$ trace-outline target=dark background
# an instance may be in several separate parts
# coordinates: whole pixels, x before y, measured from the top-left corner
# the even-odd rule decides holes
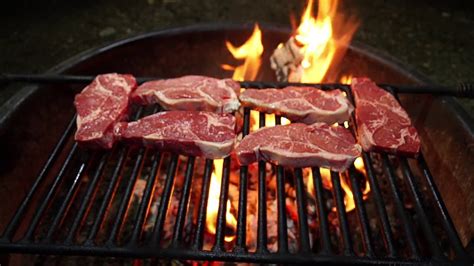
[[[249,0],[229,1],[140,0],[132,1],[119,0],[79,1],[52,0],[46,1],[27,1],[23,0],[4,3],[0,12],[0,72],[39,73],[68,58],[82,51],[141,33],[168,27],[206,22],[260,22],[290,26],[290,14],[299,17],[307,1],[301,0],[279,1]],[[358,17],[361,23],[354,40],[365,43],[396,57],[441,84],[452,84],[461,80],[474,80],[474,1],[431,0],[399,0],[395,1],[373,0],[340,0],[340,8],[344,13]],[[474,114],[474,101],[463,100],[464,105]],[[12,93],[11,89],[0,93],[0,104]]]

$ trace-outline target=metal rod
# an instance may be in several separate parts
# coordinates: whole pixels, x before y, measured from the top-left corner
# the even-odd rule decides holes
[[[469,259],[469,256],[463,247],[461,242],[450,217],[446,207],[443,201],[431,174],[428,167],[422,154],[420,154],[418,159],[418,163],[427,181],[429,187],[433,195],[436,204],[441,214],[442,218],[443,225],[447,233],[457,257],[465,260]]]
[[[424,94],[448,95],[460,97],[474,98],[474,87],[471,83],[463,82],[453,86],[427,85],[404,85],[382,84],[377,85],[383,88],[392,88],[395,93]],[[20,74],[0,73],[0,82],[4,83],[21,82],[44,84],[59,84],[63,83],[74,84],[83,84],[92,82],[95,76],[56,75],[36,74]],[[327,87],[338,87],[345,86],[345,84],[335,83],[319,84],[321,83],[299,83],[281,82],[277,83],[273,82],[253,81],[240,81],[241,87],[249,87],[253,88],[262,87],[273,87],[298,86]],[[136,77],[137,82],[140,84],[146,81],[162,79],[158,77]]]
[[[173,238],[172,245],[176,247],[181,243],[182,239],[183,231],[187,209],[188,206],[191,187],[194,167],[195,157],[189,157],[188,160],[185,173],[185,179],[184,184],[182,190],[182,195],[180,201],[176,218],[176,224],[174,228]]]
[[[116,187],[116,185],[123,167],[128,150],[124,147],[122,147],[119,152],[119,154],[116,165],[112,173],[111,179],[103,198],[98,212],[91,229],[86,240],[84,244],[87,245],[93,245],[94,240],[99,230],[107,210],[107,206],[109,206],[111,198]]]
[[[323,196],[323,190],[322,179],[318,168],[314,167],[312,169],[313,183],[316,199],[317,204],[316,205],[318,213],[319,218],[320,236],[321,249],[320,254],[332,254],[331,248],[331,244],[329,228],[328,219],[325,203]]]
[[[18,208],[13,217],[8,224],[1,238],[4,239],[11,240],[17,229],[29,205],[39,186],[43,181],[46,175],[56,160],[58,156],[67,142],[67,140],[74,130],[76,121],[76,115],[74,115],[56,145],[53,149],[50,155],[37,177],[30,190],[23,200],[21,204]]]
[[[417,185],[415,181],[411,171],[408,165],[406,158],[402,158],[398,157],[402,167],[402,171],[406,180],[407,180],[410,191],[412,195],[412,198],[415,204],[415,208],[420,222],[421,224],[421,228],[426,238],[429,247],[435,259],[445,259],[440,248],[432,227],[426,214],[424,210],[423,204],[423,200],[419,192],[416,187]]]
[[[265,161],[261,160],[258,163],[258,218],[257,241],[257,253],[268,253],[267,244],[267,212],[266,183],[266,165]],[[265,127],[265,113],[259,112],[259,128]]]
[[[128,245],[132,245],[137,243],[139,239],[147,213],[147,211],[149,208],[154,191],[155,183],[158,172],[158,170],[162,157],[161,153],[155,153],[152,159],[152,163],[150,173],[148,178],[146,187],[143,193],[142,201],[141,202],[136,216],[136,220],[134,228]]]
[[[230,166],[230,157],[225,157],[223,164],[222,175],[220,192],[219,201],[219,205],[217,217],[216,227],[215,242],[214,246],[212,250],[216,252],[224,251],[225,247],[224,246],[225,242],[226,222],[226,215],[228,195],[229,186]]]
[[[414,236],[414,232],[411,226],[412,222],[410,218],[406,213],[403,204],[403,200],[401,195],[398,189],[398,186],[396,182],[396,177],[393,169],[389,162],[389,158],[386,154],[382,154],[382,161],[384,169],[386,170],[393,195],[395,205],[402,221],[407,239],[413,258],[419,258],[419,251]]]
[[[106,245],[113,245],[115,240],[117,239],[117,236],[124,221],[126,212],[127,210],[134,186],[143,166],[143,161],[146,149],[144,148],[140,148],[129,178],[125,190],[121,196],[121,200],[118,206],[118,210],[115,216],[114,222],[110,233],[109,237],[106,242]]]
[[[360,187],[356,178],[355,173],[355,169],[353,164],[348,171],[352,189],[355,201],[356,209],[361,227],[365,252],[367,257],[372,257],[376,254],[374,254],[372,238],[371,237],[369,221],[367,217],[367,213],[364,205],[363,196],[361,192]]]
[[[287,227],[286,204],[285,179],[284,168],[280,165],[276,166],[277,180],[277,197],[278,219],[278,251],[281,253],[288,253],[288,234]],[[276,115],[275,118],[275,125],[281,125],[281,116]]]
[[[242,253],[247,251],[246,244],[246,233],[247,203],[248,176],[248,166],[241,166],[240,169],[239,199],[238,212],[236,244],[233,252],[238,252]],[[242,138],[249,134],[250,120],[250,108],[244,108],[244,119],[242,133]]]
[[[74,219],[71,227],[65,241],[66,244],[72,244],[77,229],[81,221],[85,218],[84,215],[87,209],[93,194],[97,187],[96,185],[102,174],[109,156],[107,155],[103,155],[95,172],[92,179],[82,200],[78,211]]]
[[[169,203],[173,188],[174,179],[178,162],[178,154],[172,154],[170,162],[168,166],[166,182],[160,199],[156,220],[153,230],[153,235],[152,242],[155,246],[159,243],[164,224]]]
[[[352,240],[350,234],[345,207],[340,181],[338,173],[331,171],[331,179],[333,187],[334,194],[336,201],[337,211],[344,244],[344,251],[343,251],[346,256],[351,256],[354,254]]]
[[[61,220],[64,219],[64,214],[67,209],[68,209],[72,202],[71,199],[75,194],[80,183],[80,179],[87,165],[90,165],[92,159],[88,159],[86,163],[82,163],[79,167],[78,171],[73,180],[73,182],[69,188],[64,199],[62,199],[62,203],[55,216],[52,223],[49,226],[48,231],[46,235],[45,240],[47,242],[51,241],[52,236],[58,225]]]
[[[43,198],[40,205],[35,213],[24,237],[24,239],[28,241],[32,240],[34,232],[43,214],[50,202],[61,182],[68,167],[71,162],[73,157],[76,153],[77,149],[77,143],[74,143],[60,170],[53,183],[49,189],[47,193]]]
[[[309,234],[307,212],[306,197],[307,197],[305,188],[303,180],[303,176],[301,168],[294,169],[296,181],[296,189],[297,205],[298,217],[300,240],[300,251],[304,253],[310,252],[311,247],[310,246]]]
[[[213,161],[209,159],[206,159],[205,166],[204,175],[202,181],[202,190],[199,208],[197,223],[196,231],[196,235],[193,246],[193,250],[202,250],[204,233],[206,221],[207,205],[209,194],[210,181],[213,167]]]
[[[369,154],[363,152],[362,156],[367,173],[367,177],[369,181],[370,186],[372,195],[373,195],[378,215],[380,219],[382,226],[382,230],[385,244],[387,248],[389,258],[390,257],[396,257],[397,255],[394,242],[393,235],[386,210],[383,198],[381,194],[377,179],[374,173],[371,160]]]

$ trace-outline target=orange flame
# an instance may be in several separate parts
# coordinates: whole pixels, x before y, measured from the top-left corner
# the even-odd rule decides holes
[[[351,83],[352,77],[353,76],[349,74],[347,75],[342,75],[341,79],[340,77],[340,82],[341,84],[345,84],[350,85]]]
[[[220,66],[225,70],[234,70],[232,79],[239,81],[250,80],[254,80],[257,76],[259,69],[261,65],[261,56],[264,50],[264,48],[261,39],[262,34],[258,24],[255,24],[253,32],[250,38],[240,47],[236,47],[228,41],[226,41],[226,46],[235,59],[244,59],[244,63],[236,67],[224,64]]]
[[[214,160],[214,169],[211,176],[208,202],[207,206],[206,225],[208,232],[214,235],[216,232],[216,226],[219,204],[220,191],[222,178],[223,164],[223,159]],[[226,207],[226,225],[234,229],[238,228],[237,227],[237,221],[234,215],[230,211],[230,200],[228,200]],[[235,237],[234,235],[230,236],[225,236],[225,242],[231,242]]]
[[[251,110],[250,113],[250,131],[252,132],[258,129],[259,129],[259,112],[257,111]],[[276,116],[273,114],[265,114],[265,127],[272,127],[276,125]],[[285,117],[281,117],[281,125],[286,125],[291,123],[291,121]]]
[[[347,213],[355,209],[355,203],[353,194],[349,185],[346,180],[345,175],[341,174],[340,175],[341,186],[345,194],[344,199],[345,209]],[[365,181],[366,181],[364,189],[362,192],[364,201],[366,199],[370,190],[370,185],[368,181],[364,164],[362,159],[363,158],[359,157],[354,161],[354,165],[357,170],[365,176]],[[330,170],[325,168],[320,168],[320,173],[323,185],[324,188],[328,189],[332,189],[332,184]],[[308,181],[307,185],[308,187],[308,191],[311,195],[315,196],[312,171],[308,167]],[[333,207],[333,211],[337,210]]]
[[[295,39],[300,46],[304,56],[301,64],[303,71],[300,82],[314,83],[321,82],[327,74],[329,67],[341,58],[348,46],[358,24],[351,19],[347,19],[337,14],[338,0],[320,0],[318,7],[318,14],[315,18],[312,13],[313,7],[313,0],[309,0],[302,16],[300,24],[296,30]]]

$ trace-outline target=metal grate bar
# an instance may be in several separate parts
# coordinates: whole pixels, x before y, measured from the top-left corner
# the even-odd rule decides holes
[[[309,231],[308,226],[307,209],[306,198],[307,196],[303,180],[302,169],[300,168],[294,169],[296,181],[296,195],[297,199],[298,221],[299,225],[300,243],[300,249],[303,253],[310,252]]]
[[[80,179],[86,167],[86,165],[89,165],[92,160],[92,155],[86,164],[81,164],[71,186],[70,186],[68,191],[64,199],[62,199],[62,203],[53,220],[53,221],[49,227],[47,234],[45,238],[45,242],[50,242],[53,234],[61,220],[64,218],[64,212],[68,209],[71,204],[71,199],[75,194],[80,183]]]
[[[30,190],[23,200],[21,204],[13,217],[10,221],[5,230],[1,238],[6,239],[10,241],[15,233],[29,205],[39,186],[43,181],[46,175],[62,150],[68,139],[72,133],[75,128],[76,122],[76,115],[74,115],[51,153],[46,162],[32,186]]]
[[[60,170],[53,183],[47,193],[43,198],[40,205],[37,210],[28,228],[23,240],[30,241],[32,240],[34,232],[43,214],[50,202],[62,180],[65,172],[72,160],[76,153],[77,149],[77,143],[74,143]]]
[[[136,216],[136,220],[135,225],[128,245],[133,245],[137,243],[140,237],[147,213],[147,211],[151,203],[150,199],[152,198],[159,166],[161,161],[162,155],[161,153],[155,153],[153,157],[151,158],[152,162],[150,173],[148,178],[146,187],[143,193],[142,201],[141,202]]]
[[[162,193],[159,204],[159,207],[157,215],[155,224],[153,230],[152,245],[158,245],[161,237],[161,233],[163,229],[164,224],[173,187],[174,179],[178,162],[178,154],[172,154],[170,162],[167,170],[165,186]]]
[[[419,258],[419,251],[414,236],[414,232],[411,226],[412,222],[409,216],[408,217],[403,206],[403,200],[400,192],[396,183],[394,171],[392,167],[389,162],[388,156],[384,153],[382,156],[382,161],[385,169],[386,169],[389,181],[393,195],[394,202],[403,224],[408,242],[408,244],[412,253],[413,258]]]
[[[219,206],[218,210],[216,227],[215,242],[213,249],[214,252],[219,252],[224,251],[226,222],[226,215],[228,196],[229,185],[230,167],[230,157],[225,157],[223,164],[222,175],[220,192],[219,201]]]
[[[209,193],[210,181],[213,165],[213,161],[207,158],[205,164],[205,169],[203,178],[202,183],[202,191],[199,210],[198,218],[197,220],[196,235],[193,246],[193,250],[201,250],[203,245],[204,230],[205,228],[207,209],[207,205]]]
[[[437,243],[436,237],[432,227],[424,210],[423,204],[423,200],[419,192],[416,187],[415,181],[411,171],[405,158],[399,158],[404,176],[408,183],[412,196],[413,200],[415,204],[415,208],[421,223],[421,227],[424,234],[427,240],[429,246],[434,258],[439,259],[443,259],[444,257],[440,248]]]
[[[113,171],[110,182],[108,186],[98,212],[91,229],[86,240],[84,244],[87,245],[94,245],[94,240],[96,236],[104,218],[114,190],[115,190],[116,184],[119,177],[128,151],[125,147],[121,147],[118,158],[117,163]]]
[[[266,207],[267,209],[266,190],[266,162],[261,159],[258,163],[258,218],[257,241],[257,253],[268,253],[267,244],[267,214]],[[265,127],[265,113],[259,113],[259,128]]]
[[[312,168],[313,184],[316,198],[319,224],[320,228],[320,235],[321,249],[320,254],[331,254],[331,242],[330,238],[328,221],[327,216],[326,207],[324,203],[322,179],[320,173],[319,168]]]
[[[128,149],[124,147],[120,147],[119,153],[116,165],[113,171],[109,185],[106,191],[95,220],[84,244],[87,245],[94,245],[94,240],[96,236],[104,218],[109,204],[117,183],[117,181],[122,170],[126,157],[128,153]],[[139,108],[139,109],[133,117],[132,120],[136,120],[139,116],[140,117],[143,111],[143,108]]]
[[[354,197],[356,208],[358,214],[359,222],[361,226],[363,240],[366,256],[370,257],[374,256],[373,244],[370,233],[369,220],[368,222],[367,213],[364,204],[363,197],[361,192],[360,187],[356,179],[354,166],[351,166],[348,172]]]
[[[98,181],[102,175],[104,169],[109,157],[108,155],[103,155],[96,170],[92,179],[82,200],[78,211],[74,219],[71,227],[65,241],[66,244],[72,244],[74,238],[78,227],[87,209],[93,194],[97,187],[96,186]]]
[[[288,237],[287,226],[286,205],[285,182],[285,177],[284,168],[280,165],[276,166],[277,172],[277,197],[278,219],[278,251],[282,253],[288,253]],[[276,125],[281,125],[281,117],[276,115],[275,120]]]
[[[439,192],[427,165],[422,154],[421,153],[418,159],[418,163],[423,172],[423,173],[426,178],[429,187],[434,197],[437,206],[440,212],[442,219],[443,225],[447,233],[452,245],[455,252],[458,257],[464,260],[468,260],[469,256],[464,249],[450,217],[448,213],[445,205],[441,198],[441,196]]]
[[[241,166],[240,169],[239,199],[238,212],[238,216],[236,245],[233,252],[247,252],[246,243],[246,229],[247,207],[247,200],[248,178],[248,166]],[[244,118],[242,132],[242,138],[249,134],[250,120],[250,109],[244,107]]]
[[[143,164],[143,160],[145,156],[146,148],[140,148],[127,184],[123,195],[121,198],[118,209],[109,237],[106,242],[106,245],[112,245],[116,240],[122,224],[124,220],[126,212],[132,193],[135,184],[140,174]]]
[[[176,217],[176,224],[174,230],[173,236],[172,245],[176,247],[180,244],[182,240],[182,236],[187,210],[187,206],[188,206],[191,187],[193,173],[195,160],[195,157],[189,157],[188,160],[185,173],[185,179],[182,191],[182,196],[179,205],[178,209],[178,213]]]
[[[335,172],[331,171],[331,179],[333,187],[334,194],[335,196],[338,215],[340,227],[344,243],[344,247],[343,251],[346,256],[353,256],[353,246],[348,224],[347,217],[345,210],[345,205],[343,199],[342,189],[341,187],[339,174]]]
[[[384,241],[387,248],[389,257],[393,257],[397,256],[397,254],[394,243],[393,235],[384,203],[383,198],[381,194],[377,179],[375,176],[374,171],[372,166],[372,162],[370,157],[368,153],[363,152],[362,156],[367,173],[367,177],[369,181],[371,190],[377,210],[378,215],[379,215],[382,226]]]

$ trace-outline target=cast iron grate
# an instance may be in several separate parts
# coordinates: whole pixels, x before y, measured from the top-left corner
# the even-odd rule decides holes
[[[409,251],[409,256],[402,256],[398,249],[384,201],[384,197],[375,174],[371,155],[366,153],[362,155],[371,189],[384,246],[382,255],[376,250],[368,213],[365,207],[360,185],[356,179],[354,166],[347,171],[355,201],[357,216],[363,245],[362,254],[354,252],[353,239],[344,203],[344,196],[338,173],[330,172],[340,235],[340,249],[333,248],[327,209],[324,204],[322,179],[318,168],[312,168],[319,231],[315,241],[319,241],[317,249],[311,243],[307,218],[307,197],[301,169],[286,169],[276,165],[276,191],[278,215],[278,249],[275,253],[268,250],[267,214],[266,209],[266,162],[258,162],[258,226],[255,251],[249,251],[246,244],[247,197],[249,170],[247,166],[240,166],[239,196],[235,242],[231,251],[226,246],[226,204],[228,196],[231,157],[224,158],[215,240],[209,251],[203,248],[206,218],[206,210],[213,162],[192,157],[186,158],[182,192],[175,220],[171,243],[165,247],[160,241],[169,206],[178,165],[181,161],[178,155],[168,155],[142,148],[134,150],[128,147],[119,145],[113,151],[89,153],[78,148],[73,139],[75,115],[69,123],[26,196],[5,228],[0,239],[0,252],[130,257],[153,257],[183,260],[211,260],[271,263],[303,263],[326,262],[361,263],[405,263],[467,261],[471,259],[463,248],[422,154],[417,160],[397,157],[410,195],[402,193],[390,155],[379,154],[385,172],[388,178],[393,200],[405,237],[405,243]],[[298,250],[295,254],[289,251],[285,203],[285,172],[294,171],[298,221]],[[189,203],[196,162],[202,162],[204,166],[201,198],[196,202],[198,211],[193,236],[190,241],[183,231]],[[156,186],[158,170],[164,162],[166,175],[158,202],[157,216],[150,234],[144,238],[144,225],[148,215]],[[441,225],[449,243],[449,247],[441,247],[439,237],[435,231],[425,209],[426,193],[430,193]],[[142,198],[137,209],[132,215],[128,214],[133,189],[145,166],[149,168]],[[424,241],[417,240],[412,218],[404,206],[403,197],[411,197]],[[105,231],[103,223],[118,187],[122,190],[112,221]],[[79,242],[77,234],[92,210],[91,203],[96,203],[95,216],[91,221],[87,232]],[[280,83],[241,82],[242,88],[279,88],[285,85]],[[326,90],[338,88],[344,90],[352,102],[350,86],[338,84],[321,84],[313,86]],[[429,189],[425,194],[420,189],[412,168],[415,163]],[[125,241],[118,241],[128,216],[132,216],[132,226]],[[243,135],[249,134],[250,110],[245,108],[243,114]],[[160,107],[154,107],[152,111],[138,107],[133,119],[159,111]],[[259,113],[259,127],[265,126],[265,114]],[[101,182],[105,175],[109,176],[108,182]],[[281,118],[276,116],[276,124],[281,124]],[[128,173],[124,173],[126,164],[130,165]],[[393,93],[397,88],[384,87]],[[96,198],[101,188],[101,199]],[[84,178],[88,179],[80,189]]]

